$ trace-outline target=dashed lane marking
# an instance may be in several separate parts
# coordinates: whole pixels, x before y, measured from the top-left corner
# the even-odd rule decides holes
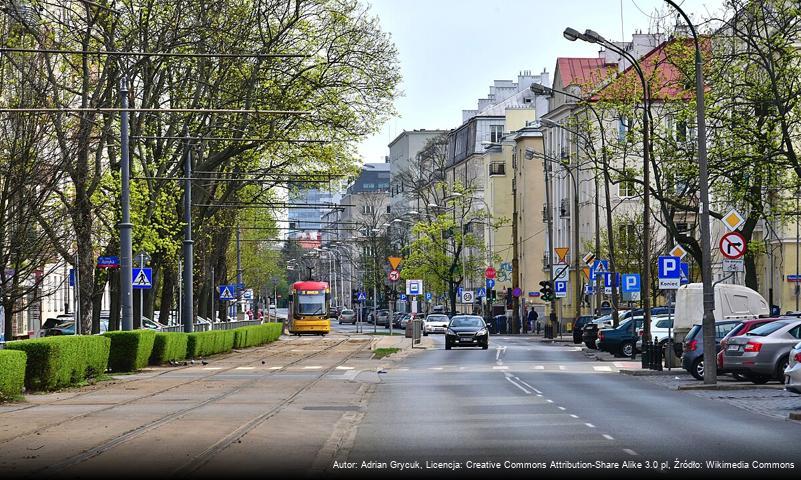
[[[566,370],[567,368],[567,367],[563,365],[559,365],[559,370]]]
[[[576,419],[580,418],[578,416],[574,414],[570,414],[571,417],[575,419]]]
[[[590,423],[586,423],[584,424],[590,428],[596,428],[595,425],[594,425]]]
[[[492,366],[493,370],[506,370],[510,367],[506,366]]]
[[[609,440],[614,440],[614,439],[611,435],[605,434],[603,434],[603,437]]]
[[[234,369],[239,370],[253,370],[256,368],[254,367],[237,367]]]
[[[630,449],[623,449],[624,452],[630,454],[628,455],[637,456],[640,455],[636,452]]]
[[[336,367],[336,370],[353,370],[354,368],[355,367],[345,366],[341,366],[341,365]]]
[[[522,386],[507,376],[506,379],[507,380],[521,390],[527,395],[531,393]]]
[[[553,400],[547,399],[545,400],[549,403],[554,403]]]
[[[563,411],[567,410],[566,409],[565,407],[559,406],[558,407],[559,409]]]
[[[535,365],[533,368],[533,369],[538,370],[543,370],[546,368],[542,365]]]
[[[593,366],[593,368],[595,371],[604,372],[611,372],[612,370],[612,368],[608,366]]]
[[[272,366],[274,367],[270,367],[267,369],[272,370],[278,370],[284,368],[281,366]]]
[[[304,366],[303,369],[306,370],[310,370],[314,369],[314,370],[323,368],[321,367],[323,366],[319,366],[315,365],[316,366]]]
[[[205,367],[204,370],[220,370],[223,368],[221,367]]]
[[[430,367],[429,370],[443,370],[443,367]]]

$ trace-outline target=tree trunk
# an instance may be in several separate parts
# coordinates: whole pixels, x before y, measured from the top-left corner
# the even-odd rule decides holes
[[[752,253],[747,252],[744,258],[745,268],[745,284],[747,287],[757,291],[759,287],[757,273],[755,257]],[[750,243],[754,231],[759,219],[761,215],[751,214],[741,228],[741,233],[745,239],[746,243]]]
[[[163,270],[161,286],[160,311],[161,324],[169,325],[170,314],[174,301],[175,295],[174,295],[177,276],[177,272],[172,268],[164,268]]]

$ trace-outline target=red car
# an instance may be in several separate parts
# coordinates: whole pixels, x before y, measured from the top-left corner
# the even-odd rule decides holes
[[[779,319],[778,317],[773,317],[769,318],[760,318],[745,320],[731,330],[721,341],[721,348],[717,355],[717,374],[725,374],[730,373],[725,369],[724,362],[724,353],[726,350],[728,343],[728,339],[737,336],[743,335],[756,328]],[[738,374],[732,374],[739,380],[745,380]]]

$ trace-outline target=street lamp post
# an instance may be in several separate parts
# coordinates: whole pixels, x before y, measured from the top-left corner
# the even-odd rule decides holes
[[[132,285],[132,225],[130,217],[130,167],[129,144],[129,132],[128,93],[127,78],[123,77],[120,82],[120,91],[122,112],[121,113],[121,210],[122,216],[121,221],[118,225],[120,230],[120,248],[121,324],[123,332],[133,330]],[[80,318],[76,315],[76,325],[80,324]],[[76,263],[76,273],[79,267]]]
[[[704,314],[702,324],[704,339],[704,384],[716,384],[717,368],[715,342],[714,297],[711,270],[711,255],[709,221],[709,188],[705,117],[703,67],[699,39],[694,26],[687,14],[673,1],[664,0],[680,13],[688,25],[692,34],[695,48],[695,86],[697,125],[698,133],[697,138],[698,146],[699,168],[700,205],[701,209],[700,242],[702,257],[702,273]]]
[[[630,61],[641,82],[643,90],[643,111],[642,124],[643,146],[643,230],[642,234],[643,244],[643,267],[641,272],[643,319],[643,340],[644,346],[650,342],[650,324],[651,320],[650,303],[650,231],[650,169],[651,153],[650,130],[650,91],[648,82],[638,61],[632,55],[588,28],[583,35],[571,27],[564,30],[564,37],[572,42],[578,39],[603,46],[618,53]],[[611,282],[613,287],[613,291],[617,288],[616,281],[616,276],[612,276]],[[715,348],[713,344],[711,350],[714,359]]]

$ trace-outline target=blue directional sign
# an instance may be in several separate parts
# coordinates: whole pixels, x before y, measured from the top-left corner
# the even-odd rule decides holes
[[[478,288],[476,292],[476,297],[481,298],[486,297],[486,289],[484,288]]]
[[[433,294],[430,292],[426,292],[425,295],[425,300],[427,301],[431,301],[433,297]]]
[[[70,287],[74,287],[75,285],[75,273],[73,268],[70,268],[69,271],[69,285]]]
[[[222,285],[218,286],[219,296],[219,300],[223,301],[227,301],[236,300],[236,285]]]
[[[600,274],[607,273],[609,272],[609,265],[608,260],[596,260],[590,268],[589,278],[594,281],[595,277]]]
[[[690,282],[689,269],[689,264],[687,263],[682,262],[681,265],[681,269],[680,284],[684,285],[685,284],[689,284]]]
[[[360,302],[365,302],[366,300],[366,293],[362,291],[359,291],[357,295],[357,301]]]
[[[136,289],[148,289],[152,288],[152,268],[132,268],[132,287]]]
[[[674,256],[660,256],[658,259],[658,271],[659,289],[676,289],[680,286],[681,280],[681,258]]]
[[[554,284],[554,292],[557,297],[565,297],[567,294],[567,281],[555,281]]]
[[[622,292],[627,293],[640,292],[641,290],[640,274],[633,273],[635,274],[622,274],[621,278],[622,280]]]
[[[493,289],[495,285],[495,280],[493,279],[487,279],[486,282],[486,288],[489,290]]]

